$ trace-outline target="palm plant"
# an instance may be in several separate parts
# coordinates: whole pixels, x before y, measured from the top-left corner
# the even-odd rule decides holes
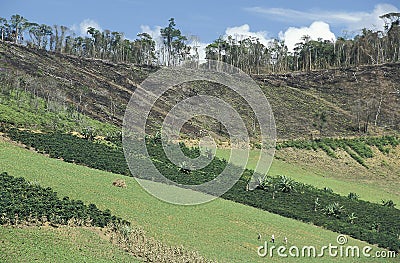
[[[351,213],[348,217],[349,220],[351,224],[354,224],[354,219],[355,221],[358,217],[354,214],[356,213]]]
[[[264,190],[268,190],[268,188],[272,186],[273,182],[273,179],[272,178],[267,176],[261,177],[259,176],[257,179],[257,185],[258,185],[257,187],[262,189]]]
[[[344,212],[344,207],[339,204],[338,202],[334,202],[334,203],[329,204],[325,207],[324,212],[327,216],[333,216],[337,218],[341,218],[340,217]]]
[[[278,184],[277,184],[273,178],[268,176],[263,176],[265,177],[258,177],[257,180],[257,188],[263,189],[263,190],[272,192],[272,199],[275,199],[275,194],[278,192],[279,188]]]
[[[314,202],[314,211],[316,212],[318,207],[320,206],[319,198],[317,197]]]
[[[295,190],[295,186],[296,184],[294,180],[286,176],[282,175],[280,175],[277,182],[279,190],[285,193],[289,193],[294,190]]]

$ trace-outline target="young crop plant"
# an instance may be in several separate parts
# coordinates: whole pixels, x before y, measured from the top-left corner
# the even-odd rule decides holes
[[[333,202],[335,203],[331,203],[326,206],[323,211],[324,211],[324,215],[325,214],[328,216],[333,216],[337,218],[340,218],[344,212],[345,211],[343,206],[342,206],[337,202]]]

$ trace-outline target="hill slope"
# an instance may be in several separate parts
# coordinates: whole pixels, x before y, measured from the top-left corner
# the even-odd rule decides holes
[[[54,262],[55,258],[59,262],[91,262],[95,263],[100,262],[143,262],[133,257],[118,247],[111,244],[106,237],[100,239],[100,234],[96,233],[96,229],[86,228],[61,227],[57,228],[47,227],[33,227],[17,228],[0,226],[0,236],[2,236],[2,240],[0,248],[0,253],[2,256],[2,262]]]
[[[144,191],[133,178],[126,177],[64,162],[60,160],[52,159],[6,142],[0,142],[0,166],[11,174],[23,177],[30,181],[34,181],[43,186],[51,187],[61,195],[66,195],[96,204],[100,209],[109,208],[113,214],[123,217],[135,224],[141,225],[149,235],[170,245],[184,244],[186,248],[199,251],[203,255],[211,259],[216,259],[221,262],[263,262],[267,261],[277,262],[281,261],[279,257],[267,258],[262,258],[257,255],[257,247],[264,244],[264,240],[269,240],[269,236],[274,233],[277,239],[277,244],[281,245],[283,236],[288,236],[289,245],[296,245],[300,247],[306,245],[313,245],[319,247],[330,243],[335,244],[338,234],[315,226],[279,216],[257,209],[225,200],[219,199],[209,203],[197,206],[178,206],[159,201]],[[112,187],[112,181],[117,178],[125,180],[127,184],[127,188]],[[348,262],[348,258],[331,258],[327,257],[322,259],[323,262]],[[13,235],[19,237],[30,232],[37,233],[35,229],[26,231],[17,229]],[[368,244],[349,238],[349,245],[358,245],[362,247]],[[302,262],[321,262],[321,258],[302,258]],[[285,262],[297,262],[299,259],[290,257],[283,260]],[[381,260],[362,258],[367,262],[386,262]],[[262,233],[262,241],[257,240],[257,232]],[[42,231],[38,235],[54,235]],[[11,230],[2,230],[7,236]],[[12,165],[17,162],[21,164],[17,166]],[[9,258],[13,255],[5,254]],[[7,250],[6,253],[14,253]]]
[[[399,95],[397,85],[400,81],[400,64],[384,64],[386,65],[369,66],[347,69],[335,69],[312,72],[253,76],[258,82],[269,100],[275,115],[279,139],[315,136],[341,136],[362,133],[366,131],[373,133],[400,129],[400,112]],[[0,42],[0,63],[2,84],[28,91],[49,101],[54,101],[65,106],[70,105],[77,110],[99,120],[121,125],[125,107],[136,87],[152,72],[158,68],[144,67],[125,64],[116,64],[101,60],[85,59],[33,49],[9,43]],[[175,92],[167,93],[156,105],[150,119],[158,120],[178,101],[194,94],[206,94],[221,97],[236,108],[244,118],[246,126],[251,129],[253,125],[248,107],[234,93],[215,84],[186,83]],[[207,119],[201,126],[206,126],[216,133],[222,133],[218,124]],[[193,135],[199,132],[192,127],[187,127]],[[192,124],[195,125],[206,120],[202,119]]]
[[[313,132],[323,136],[338,136],[366,130],[373,133],[377,128],[385,130],[400,130],[400,95],[398,85],[400,81],[400,64],[386,64],[373,66],[361,66],[356,68],[336,69],[307,72],[270,75],[259,75],[254,77],[261,82],[269,99],[274,111],[279,133],[284,136],[295,137],[297,135],[306,135]]]

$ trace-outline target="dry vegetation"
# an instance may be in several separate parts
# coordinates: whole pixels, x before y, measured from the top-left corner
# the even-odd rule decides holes
[[[261,86],[271,105],[276,121],[278,138],[300,138],[352,135],[388,132],[399,129],[400,111],[399,97],[397,85],[400,81],[399,64],[383,64],[385,65],[364,66],[342,69],[333,69],[296,73],[261,75],[253,76]],[[0,46],[1,65],[6,69],[2,74],[4,84],[23,89],[45,99],[55,100],[60,104],[70,104],[77,110],[99,120],[121,125],[125,107],[137,85],[157,68],[139,67],[128,64],[81,58],[33,49],[1,41]],[[248,105],[232,91],[219,85],[203,82],[186,84],[166,94],[157,102],[149,119],[150,123],[165,115],[176,102],[189,96],[205,94],[213,96],[222,97],[242,115],[252,136],[256,137],[258,132],[252,130],[253,124]],[[201,126],[208,128],[215,133],[224,135],[224,131],[218,123],[209,119],[198,119],[195,124],[205,121]],[[190,125],[185,125],[186,131],[195,137],[200,129]]]

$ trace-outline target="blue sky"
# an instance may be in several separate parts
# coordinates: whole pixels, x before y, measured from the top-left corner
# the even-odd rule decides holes
[[[264,41],[273,38],[285,39],[288,44],[292,45],[301,35],[307,34],[315,38],[334,39],[339,36],[345,31],[351,34],[364,27],[378,29],[382,28],[382,23],[378,17],[381,13],[400,11],[400,4],[398,0],[380,0],[298,1],[262,1],[258,0],[242,1],[209,0],[197,1],[163,1],[115,0],[111,1],[93,0],[37,0],[33,1],[21,0],[1,0],[0,7],[0,17],[8,18],[13,14],[19,13],[29,20],[50,25],[58,24],[67,26],[73,29],[77,34],[81,34],[86,26],[93,26],[114,31],[122,31],[128,39],[134,39],[138,33],[145,31],[152,33],[156,38],[160,27],[167,26],[169,17],[174,17],[178,28],[187,36],[194,35],[198,37],[200,43],[206,44],[228,33],[239,37],[249,35],[258,37]]]

